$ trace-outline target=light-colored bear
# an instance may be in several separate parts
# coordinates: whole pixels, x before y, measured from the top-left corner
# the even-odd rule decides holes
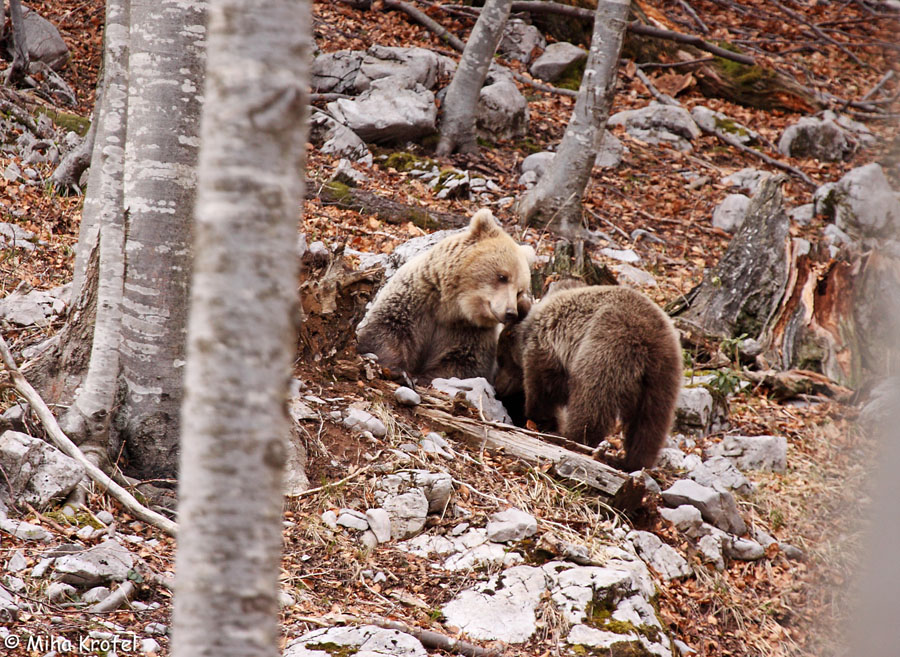
[[[378,356],[380,364],[395,378],[405,373],[421,382],[428,382],[437,377],[484,377],[492,382],[495,369],[496,348],[500,324],[517,320],[520,306],[529,304],[530,266],[535,254],[530,247],[518,245],[501,227],[488,209],[481,209],[472,218],[467,230],[444,239],[429,250],[404,264],[377,295],[370,309],[357,329],[359,353],[371,352]]]

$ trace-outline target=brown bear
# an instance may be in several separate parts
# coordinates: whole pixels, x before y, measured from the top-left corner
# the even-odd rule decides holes
[[[530,284],[530,263],[534,254],[530,247],[518,245],[502,228],[488,209],[481,209],[472,218],[466,230],[443,239],[428,251],[413,258],[400,268],[377,295],[371,307],[357,329],[358,349],[361,353],[373,352],[393,376],[408,375],[425,383],[439,377],[484,377],[492,382],[496,364],[496,347],[501,323],[518,320],[517,306],[525,301]]]
[[[618,418],[625,424],[625,457],[622,467],[628,472],[652,466],[672,424],[682,375],[682,355],[679,337],[669,318],[655,304],[639,292],[619,286],[588,286],[579,281],[567,280],[556,283],[519,323],[506,326],[499,340],[496,388],[501,399],[524,392],[525,416],[547,430],[555,428],[569,440],[596,446],[612,431]]]

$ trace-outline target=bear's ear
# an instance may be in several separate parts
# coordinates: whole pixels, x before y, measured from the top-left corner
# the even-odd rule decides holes
[[[520,245],[519,249],[520,248],[524,254],[529,267],[533,265],[536,259],[536,254],[533,248],[529,245]]]
[[[496,234],[502,230],[500,226],[489,209],[483,208],[475,213],[472,218],[469,225],[469,231],[473,237],[479,238]]]

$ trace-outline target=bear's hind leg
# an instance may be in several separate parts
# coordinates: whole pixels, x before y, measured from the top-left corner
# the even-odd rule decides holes
[[[571,387],[568,402],[563,413],[560,414],[563,421],[560,427],[560,433],[570,440],[595,447],[612,432],[618,415],[616,406],[613,399],[608,395],[600,394],[595,386],[585,384],[578,380],[569,382]]]

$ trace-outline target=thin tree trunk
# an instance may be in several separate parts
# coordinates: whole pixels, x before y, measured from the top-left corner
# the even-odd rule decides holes
[[[209,61],[203,120],[196,223],[194,275],[191,297],[179,485],[179,528],[172,647],[174,657],[273,657],[280,655],[277,599],[281,549],[282,474],[290,425],[286,410],[289,374],[296,344],[293,308],[296,303],[297,258],[294,249],[304,176],[311,32],[309,0],[216,0],[210,4]]]
[[[471,152],[477,149],[475,133],[475,115],[480,91],[487,75],[492,58],[501,39],[508,17],[512,0],[486,0],[469,38],[442,105],[441,137],[436,150],[437,156],[445,156],[457,150],[461,152]]]
[[[28,71],[29,57],[22,8],[20,0],[9,0],[13,39],[13,60],[7,72],[5,84],[13,87],[23,80]]]
[[[50,180],[57,192],[64,193],[75,188],[76,193],[81,193],[78,187],[81,176],[90,165],[95,143],[99,120],[99,112],[95,111],[92,117],[91,123],[87,133],[79,144],[65,155],[52,174]],[[98,110],[101,106],[103,93],[101,83],[98,87],[95,96],[95,106]],[[101,71],[101,78],[106,74]]]
[[[580,232],[582,216],[582,199],[597,152],[600,148],[614,93],[617,69],[631,0],[599,0],[596,11],[591,45],[577,100],[564,137],[551,164],[536,186],[520,199],[517,211],[521,220],[528,225],[546,226],[552,223],[560,234],[574,235]]]
[[[83,223],[96,227],[95,240],[99,240],[99,263],[96,310],[92,346],[88,370],[73,402],[60,424],[69,436],[95,464],[106,469],[108,465],[107,447],[110,417],[114,406],[119,372],[119,341],[125,265],[125,213],[123,203],[124,144],[126,132],[128,76],[127,70],[129,11],[128,0],[107,0],[104,61],[105,89],[94,120],[101,137],[94,152],[91,180],[83,214]]]
[[[131,9],[128,115],[124,179],[125,205],[130,219],[126,246],[127,266],[124,290],[121,349],[122,396],[115,426],[134,472],[145,477],[173,477],[177,467],[177,441],[182,394],[188,288],[191,266],[191,228],[195,193],[200,107],[205,58],[206,2],[201,0],[187,3],[176,0],[132,0]]]

